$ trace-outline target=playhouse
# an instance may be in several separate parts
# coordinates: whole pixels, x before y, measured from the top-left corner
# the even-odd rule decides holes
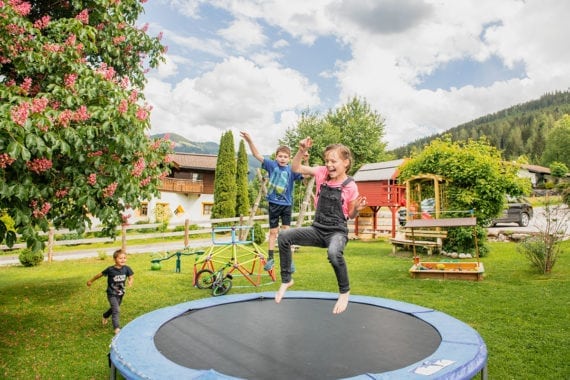
[[[371,163],[363,165],[354,175],[354,179],[358,186],[360,194],[366,196],[367,200],[368,208],[361,211],[360,216],[356,219],[354,228],[356,236],[365,229],[372,230],[374,235],[377,230],[377,217],[381,207],[387,207],[391,213],[391,229],[392,237],[395,237],[397,222],[397,210],[405,204],[406,190],[405,186],[398,184],[399,166],[403,164],[404,160],[400,159],[398,160],[389,161],[378,163]]]

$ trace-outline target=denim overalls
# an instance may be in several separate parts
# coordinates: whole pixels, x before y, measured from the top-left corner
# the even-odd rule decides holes
[[[318,199],[314,222],[310,227],[293,228],[280,232],[278,240],[279,244],[281,277],[283,283],[291,282],[291,245],[312,246],[327,248],[328,259],[332,266],[336,275],[340,293],[345,293],[350,290],[347,269],[343,254],[344,248],[348,240],[348,234],[347,219],[342,210],[342,188],[354,178],[348,177],[338,188],[330,187],[325,183],[321,184],[318,194]]]

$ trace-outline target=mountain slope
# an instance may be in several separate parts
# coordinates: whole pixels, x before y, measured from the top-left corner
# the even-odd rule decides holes
[[[212,154],[217,155],[219,150],[219,144],[212,142],[193,142],[177,134],[173,133],[166,134],[158,134],[150,136],[156,138],[161,138],[167,135],[169,136],[169,140],[175,143],[174,151],[178,153]]]
[[[451,135],[452,141],[458,141],[470,139],[478,139],[482,136],[486,136],[490,144],[501,150],[505,159],[512,160],[524,155],[528,157],[531,162],[540,163],[546,144],[546,136],[556,121],[566,114],[570,114],[570,91],[542,95],[539,99],[510,107],[492,114],[486,115],[450,129],[443,133],[418,139],[411,143],[391,151],[396,158],[409,157],[415,149],[421,149],[435,139],[447,134]]]

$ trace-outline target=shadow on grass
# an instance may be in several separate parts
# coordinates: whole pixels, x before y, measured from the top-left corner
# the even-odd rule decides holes
[[[41,282],[33,281],[20,281],[11,285],[4,285],[2,291],[4,294],[0,299],[5,307],[11,304],[36,303],[48,305],[52,303],[60,303],[72,298],[83,290],[79,288],[79,284],[85,284],[84,278],[78,277],[61,278],[48,280],[42,280]]]

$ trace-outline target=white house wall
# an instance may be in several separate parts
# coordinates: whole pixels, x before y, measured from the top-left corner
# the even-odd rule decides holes
[[[537,179],[535,174],[528,171],[529,170],[523,169],[522,168],[518,170],[518,176],[521,178],[529,178],[531,182],[533,188],[536,187],[537,183]]]
[[[212,204],[214,200],[213,194],[203,194],[199,195],[195,194],[185,194],[170,192],[162,192],[159,199],[153,198],[148,205],[148,217],[150,222],[155,222],[154,213],[155,208],[158,203],[168,203],[170,209],[172,213],[172,217],[169,223],[182,223],[189,218],[191,225],[193,221],[209,219],[209,215],[203,215],[203,204],[208,203]],[[175,211],[179,206],[183,206],[184,212],[176,214]]]

